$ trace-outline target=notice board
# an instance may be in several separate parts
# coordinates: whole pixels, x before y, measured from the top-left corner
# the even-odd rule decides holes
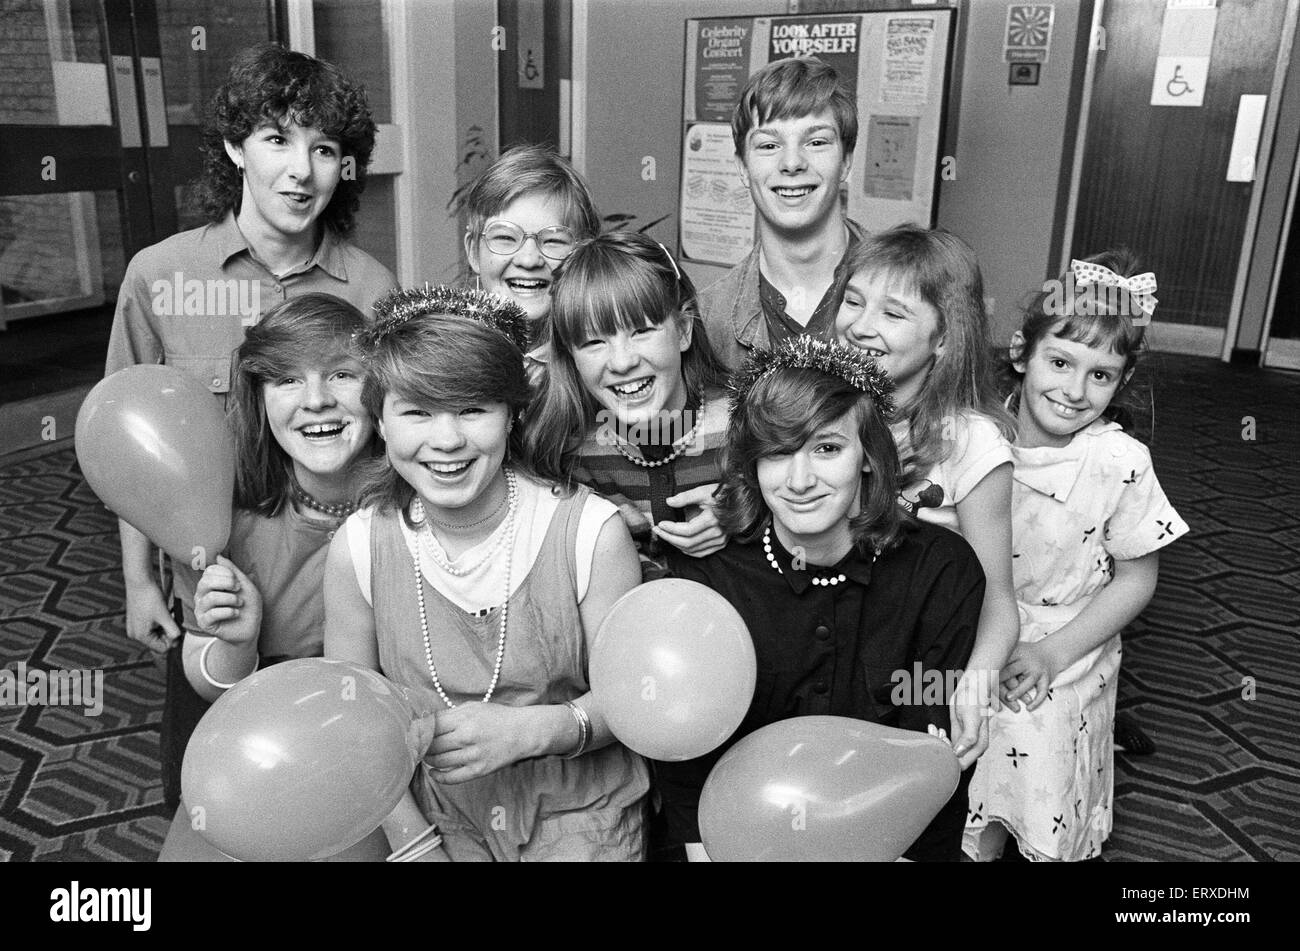
[[[686,21],[681,171],[679,201],[679,248],[685,260],[724,266],[736,265],[749,252],[755,237],[755,211],[747,189],[740,182],[730,128],[731,112],[750,75],[775,60],[813,54],[835,68],[858,105],[859,131],[850,177],[840,196],[847,214],[872,232],[909,221],[933,226],[935,193],[943,157],[941,147],[951,55],[952,9],[921,8],[904,10],[801,15],[694,18]]]

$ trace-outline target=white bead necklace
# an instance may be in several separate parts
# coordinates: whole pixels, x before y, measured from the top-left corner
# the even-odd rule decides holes
[[[655,468],[671,463],[686,451],[694,441],[705,419],[705,404],[702,399],[699,409],[696,414],[696,421],[688,433],[675,442],[673,451],[663,459],[653,462],[632,454],[623,445],[622,441],[616,436],[615,445],[619,452],[629,461],[642,468]]]
[[[510,540],[506,551],[504,592],[500,608],[500,628],[492,679],[482,699],[484,703],[489,702],[500,679],[507,633],[511,572],[517,525],[516,521],[518,494],[515,476],[511,469],[505,468],[508,491],[507,513],[504,523],[505,531],[500,538]],[[417,545],[412,552],[418,607],[426,661],[436,691],[448,708],[454,708],[458,705],[450,700],[442,686],[433,660],[424,597],[424,585],[420,562],[421,546]],[[423,511],[423,505],[418,498],[412,503],[412,517],[420,519],[423,528],[431,532]],[[440,567],[455,575],[466,575],[486,562],[487,558],[481,559],[473,568],[456,570],[435,558]],[[500,541],[492,547],[489,557],[497,552],[501,546]]]
[[[437,566],[452,576],[463,577],[473,574],[497,554],[509,533],[513,509],[517,502],[517,488],[512,470],[506,469],[507,493],[505,503],[507,507],[507,516],[494,532],[496,538],[494,543],[476,563],[464,568],[458,568],[452,565],[433,536],[432,520],[427,514],[420,498],[416,496],[411,506],[412,520],[418,524],[417,537],[420,545]]]
[[[779,574],[784,574],[772,550],[771,535],[771,528],[770,523],[765,529],[763,537],[763,547],[767,560],[771,566]],[[834,586],[846,581],[848,576],[842,572],[834,576],[828,577],[810,577],[811,584],[821,586]],[[872,562],[874,562],[881,551],[876,550],[873,555]]]

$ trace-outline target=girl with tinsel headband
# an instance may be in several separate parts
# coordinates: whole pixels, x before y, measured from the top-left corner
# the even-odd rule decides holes
[[[655,763],[656,782],[664,804],[670,843],[686,844],[688,856],[703,858],[697,815],[700,792],[713,765],[733,742],[768,724],[799,715],[838,715],[932,733],[951,729],[944,702],[925,704],[908,690],[905,703],[895,704],[899,673],[946,681],[964,667],[975,637],[984,591],[984,577],[975,554],[960,535],[910,519],[897,504],[897,455],[887,423],[892,387],[887,377],[859,350],[803,336],[787,340],[774,351],[757,351],[733,381],[732,414],[725,444],[718,517],[732,539],[725,549],[702,559],[674,559],[675,574],[716,589],[741,613],[754,640],[758,669],[757,688],[747,717],[726,745],[703,757],[683,763]],[[959,858],[968,776],[907,854],[910,859],[953,860]]]
[[[410,691],[419,709],[435,711],[435,734],[408,794],[384,824],[395,861],[638,860],[642,857],[641,802],[649,783],[643,760],[615,742],[588,697],[586,666],[590,643],[611,604],[640,580],[635,549],[613,505],[582,488],[567,493],[556,489],[554,474],[525,454],[516,419],[530,395],[523,360],[527,316],[518,306],[487,293],[437,288],[396,293],[377,304],[378,323],[370,335],[364,400],[387,444],[387,456],[362,495],[363,507],[331,544],[326,577],[326,655],[368,665]]]

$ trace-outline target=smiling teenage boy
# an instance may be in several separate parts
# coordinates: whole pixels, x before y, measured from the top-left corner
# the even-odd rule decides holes
[[[730,369],[737,369],[755,347],[771,348],[788,337],[805,333],[830,339],[848,276],[843,264],[864,230],[843,214],[839,192],[848,179],[858,130],[856,104],[840,84],[835,70],[815,57],[777,60],[751,76],[733,112],[732,129],[741,180],[749,190],[758,214],[758,239],[749,255],[700,295],[700,306],[711,343]]]

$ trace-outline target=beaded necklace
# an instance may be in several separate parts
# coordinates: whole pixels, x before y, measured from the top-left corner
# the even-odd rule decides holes
[[[772,550],[771,533],[770,523],[765,529],[763,537],[763,548],[768,562],[778,574],[784,574]],[[811,576],[810,580],[812,584],[820,586],[834,586],[846,581],[848,576],[842,572],[830,577],[823,577]],[[877,549],[873,554],[872,561],[873,565],[880,553]]]
[[[497,554],[505,540],[509,539],[506,551],[504,592],[500,609],[500,628],[492,678],[482,699],[485,703],[490,701],[500,678],[507,634],[511,571],[517,528],[518,489],[515,474],[510,468],[504,468],[507,485],[507,512],[503,525],[505,529],[486,555],[470,568],[456,569],[439,555],[437,547],[431,545],[427,549],[438,566],[449,573],[458,576],[465,576],[476,570]],[[418,542],[412,553],[418,607],[426,661],[436,691],[448,708],[454,708],[458,705],[450,700],[442,686],[433,660],[424,595],[424,585],[420,563],[420,555],[426,548]],[[419,540],[423,540],[424,532],[433,535],[421,501],[417,496],[411,507],[412,518],[419,523]]]
[[[291,477],[290,484],[290,493],[296,501],[314,510],[338,519],[345,519],[355,512],[357,507],[355,501],[340,503],[329,503],[321,502],[301,487],[296,477]]]
[[[696,414],[696,421],[688,433],[673,443],[674,448],[672,452],[661,460],[650,461],[632,454],[625,448],[621,439],[615,437],[615,445],[619,452],[629,461],[638,466],[645,468],[656,468],[672,462],[685,452],[694,441],[704,421],[705,415],[705,404],[702,399]]]

